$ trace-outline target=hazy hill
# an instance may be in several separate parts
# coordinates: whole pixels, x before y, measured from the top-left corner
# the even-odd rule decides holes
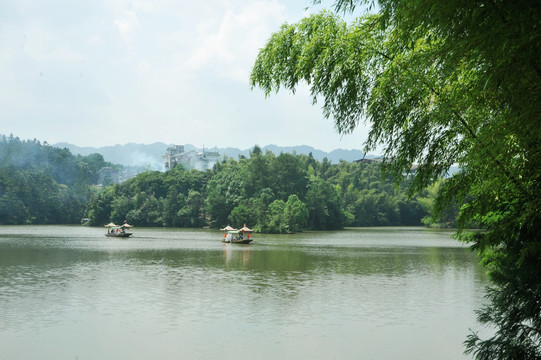
[[[73,154],[87,155],[93,153],[98,153],[102,154],[105,160],[110,162],[127,166],[141,166],[155,170],[162,170],[163,166],[162,156],[166,153],[166,149],[172,145],[158,142],[151,144],[140,144],[130,143],[123,145],[106,146],[97,148],[93,147],[81,147],[67,143],[58,143],[53,145],[57,147],[69,149]],[[337,163],[341,160],[351,162],[363,158],[363,152],[359,150],[351,150],[337,149],[328,153],[306,145],[286,147],[282,147],[274,145],[268,145],[261,148],[264,153],[268,150],[277,155],[281,153],[311,154],[314,158],[320,161],[326,158],[333,163]],[[253,147],[247,149],[229,148],[204,148],[208,151],[217,151],[224,157],[237,159],[240,155],[248,157]],[[184,144],[185,151],[201,151],[203,150],[190,144]],[[375,157],[367,154],[367,158]]]

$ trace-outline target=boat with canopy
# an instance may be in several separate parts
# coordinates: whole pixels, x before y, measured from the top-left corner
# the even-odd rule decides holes
[[[222,242],[226,243],[241,244],[248,244],[254,240],[252,236],[253,230],[249,228],[245,224],[241,229],[237,229],[230,226],[229,225],[221,230],[224,232]]]
[[[125,238],[129,237],[134,234],[129,230],[134,226],[127,224],[129,223],[125,222],[121,225],[117,225],[112,222],[104,226],[107,227],[107,232],[104,236],[111,237],[118,237]]]

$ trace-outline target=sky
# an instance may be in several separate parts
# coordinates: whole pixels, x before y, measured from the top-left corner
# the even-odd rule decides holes
[[[258,52],[283,22],[294,23],[311,13],[321,11],[325,7],[311,4],[310,0],[49,0],[1,0],[0,5],[0,134],[13,135],[25,140],[35,139],[51,144],[65,142],[80,146],[98,147],[130,143],[151,144],[159,141],[168,144],[190,144],[200,147],[234,147],[244,149],[272,144],[282,146],[309,145],[324,151],[339,149],[361,149],[369,131],[362,124],[351,134],[341,135],[336,132],[333,120],[324,118],[320,105],[313,105],[306,86],[301,86],[294,95],[285,90],[266,98],[262,90],[249,88],[249,75]],[[326,1],[330,7],[334,1]]]

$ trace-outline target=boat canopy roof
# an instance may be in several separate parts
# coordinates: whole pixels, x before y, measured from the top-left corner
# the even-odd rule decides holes
[[[229,226],[224,227],[226,228],[222,228],[219,230],[226,231],[236,231],[238,230],[234,228],[228,225]]]
[[[224,228],[221,228],[220,230],[228,232],[232,231],[233,232],[253,232],[253,230],[247,227],[245,223],[244,225],[241,229],[237,229],[230,226],[229,225]]]
[[[108,228],[129,228],[133,227],[133,226],[127,223],[125,223],[122,225],[116,225],[115,223],[111,222],[109,224],[105,225],[104,226]]]

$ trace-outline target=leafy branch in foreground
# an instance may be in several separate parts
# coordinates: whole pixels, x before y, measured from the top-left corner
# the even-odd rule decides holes
[[[349,25],[337,15],[325,11],[308,17],[295,24],[286,24],[273,34],[257,58],[251,73],[251,86],[262,88],[267,95],[285,88],[294,93],[300,82],[308,83],[314,104],[321,100],[323,114],[334,119],[337,131],[346,134],[364,121],[372,126],[365,147],[369,151],[383,144],[385,148],[385,170],[398,179],[416,163],[420,165],[411,188],[412,194],[423,189],[456,162],[463,171],[442,184],[435,207],[442,213],[448,205],[464,204],[459,214],[457,237],[461,240],[471,242],[491,275],[493,286],[488,292],[489,305],[479,311],[479,321],[496,327],[494,337],[484,341],[472,333],[466,342],[467,352],[473,353],[480,359],[532,359],[541,357],[541,188],[541,31],[539,23],[541,4],[524,1],[419,1],[383,0],[378,2],[377,13],[365,14]],[[334,8],[351,13],[363,5],[375,5],[370,1],[337,0]],[[473,225],[480,226],[484,231],[472,233],[467,230]]]

